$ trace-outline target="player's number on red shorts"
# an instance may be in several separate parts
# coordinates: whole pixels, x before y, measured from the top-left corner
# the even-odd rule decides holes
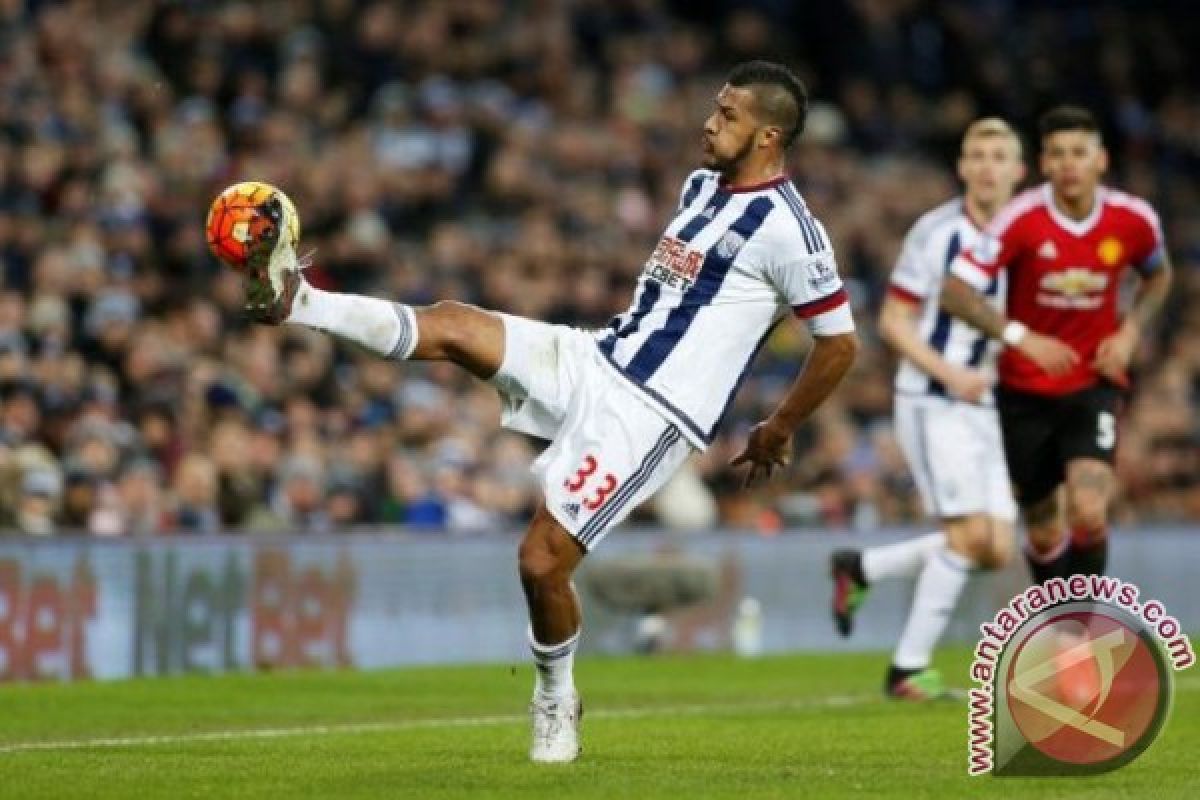
[[[1104,450],[1109,450],[1115,445],[1116,439],[1116,433],[1115,418],[1113,414],[1106,411],[1101,411],[1097,417],[1097,432],[1096,443],[1098,447]]]
[[[582,505],[591,512],[600,508],[607,499],[619,487],[619,480],[611,473],[604,473],[600,486],[595,486],[593,491],[582,500]],[[589,454],[584,457],[582,464],[575,472],[573,477],[564,481],[564,487],[571,493],[576,493],[580,491],[589,483],[589,479],[599,471],[599,465],[597,459]]]

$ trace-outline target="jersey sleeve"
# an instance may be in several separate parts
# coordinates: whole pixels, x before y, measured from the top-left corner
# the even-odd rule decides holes
[[[1002,215],[982,233],[973,246],[958,254],[950,265],[950,272],[980,292],[985,291],[997,274],[1013,261],[1021,247],[1021,217],[1011,218]]]
[[[906,236],[900,253],[889,278],[888,293],[908,302],[918,303],[925,299],[934,290],[936,282],[940,277],[939,273],[930,269],[926,255],[928,235],[921,225],[912,227]]]
[[[1131,261],[1133,268],[1143,277],[1147,277],[1162,269],[1167,260],[1165,239],[1158,214],[1148,204],[1143,202],[1138,218],[1143,222],[1138,251],[1133,254]]]
[[[804,321],[811,333],[818,336],[851,333],[855,328],[848,295],[838,272],[834,255],[830,248],[813,254],[808,254],[774,264],[767,271],[768,280],[784,297],[797,317]]]

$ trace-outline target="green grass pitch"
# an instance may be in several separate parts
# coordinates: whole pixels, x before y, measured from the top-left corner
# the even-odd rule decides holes
[[[353,672],[196,677],[66,685],[0,686],[0,798],[417,798],[474,797],[521,798],[805,798],[1115,797],[1200,798],[1200,674],[1180,674],[1173,714],[1160,738],[1139,760],[1117,772],[1085,779],[1003,779],[966,776],[966,704],[951,701],[918,706],[884,702],[877,693],[886,658],[883,654],[821,654],[739,660],[725,656],[580,660],[576,676],[585,697],[584,756],[573,766],[535,766],[527,763],[526,703],[533,676],[528,664]],[[953,684],[966,687],[967,651],[940,652],[938,663]]]

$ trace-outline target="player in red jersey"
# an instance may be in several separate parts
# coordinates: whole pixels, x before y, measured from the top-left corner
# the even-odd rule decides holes
[[[987,237],[954,261],[942,295],[942,307],[1008,345],[1000,358],[997,398],[1007,459],[1027,529],[1026,555],[1036,583],[1058,575],[1104,572],[1107,553],[1107,512],[1115,490],[1113,464],[1117,437],[1115,413],[1128,382],[1126,371],[1142,331],[1163,304],[1171,281],[1171,268],[1157,214],[1144,200],[1100,184],[1109,163],[1096,120],[1086,109],[1064,105],[1041,117],[1041,168],[1048,182],[1017,196],[990,224]],[[988,305],[979,293],[1002,268],[1008,271],[1007,318]],[[1118,287],[1129,267],[1141,278],[1135,299],[1123,315],[1118,308]]]

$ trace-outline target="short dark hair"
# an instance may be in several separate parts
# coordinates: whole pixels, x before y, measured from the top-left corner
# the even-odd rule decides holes
[[[808,108],[808,95],[804,83],[787,67],[779,63],[757,60],[738,64],[732,69],[727,78],[728,85],[739,88],[749,88],[753,91],[761,116],[771,124],[778,125],[783,131],[783,145],[786,150],[804,129]]]
[[[1099,135],[1102,131],[1093,113],[1085,108],[1073,105],[1061,105],[1047,111],[1040,116],[1038,127],[1041,137],[1064,131],[1080,131]]]

